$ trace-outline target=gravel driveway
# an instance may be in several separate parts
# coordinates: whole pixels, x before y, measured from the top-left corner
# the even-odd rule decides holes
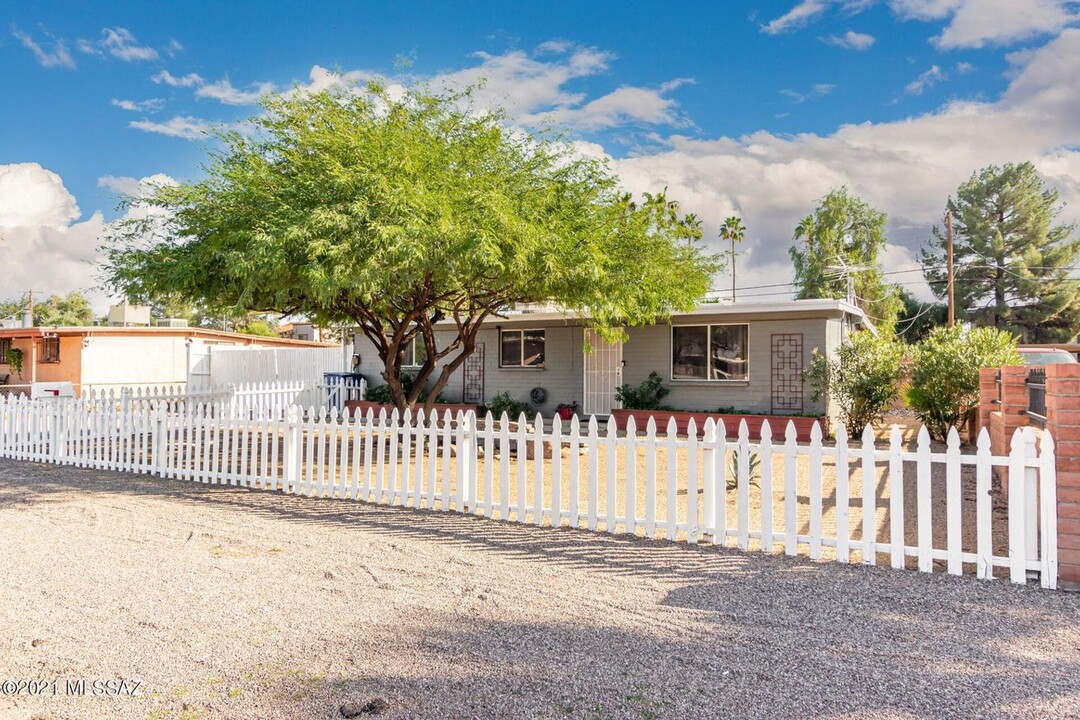
[[[0,680],[57,679],[56,696],[0,695],[0,718],[335,718],[342,703],[386,700],[382,718],[709,718],[1080,717],[1080,596],[991,581],[851,566],[570,530],[538,529],[476,518],[0,460]],[[92,696],[93,679],[141,681],[136,696]],[[88,679],[87,695],[66,695],[65,680]]]

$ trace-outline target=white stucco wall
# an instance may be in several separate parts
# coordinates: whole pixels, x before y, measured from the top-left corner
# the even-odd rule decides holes
[[[85,346],[82,351],[82,385],[157,385],[185,383],[187,378],[187,359],[186,338],[181,336],[165,337],[141,336],[90,336],[84,340]]]

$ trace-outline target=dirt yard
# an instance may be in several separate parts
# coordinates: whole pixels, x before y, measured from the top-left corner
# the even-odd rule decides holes
[[[1080,717],[1080,597],[990,581],[828,563],[574,530],[527,527],[479,518],[0,460],[0,681],[53,680],[56,695],[29,697],[26,685],[0,684],[0,718],[119,718],[191,720],[202,718],[336,718],[342,704],[385,701],[384,718],[801,718]],[[124,692],[141,682],[135,696],[94,696],[94,680],[125,680]],[[69,695],[66,682],[87,680],[86,695]]]

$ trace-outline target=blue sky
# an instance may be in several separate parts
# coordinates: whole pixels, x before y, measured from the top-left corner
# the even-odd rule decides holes
[[[105,223],[115,217],[116,191],[135,192],[142,177],[196,178],[206,150],[201,128],[249,116],[259,90],[323,83],[326,69],[381,74],[403,82],[411,75],[451,82],[488,78],[487,100],[509,106],[516,121],[526,127],[548,119],[569,127],[585,151],[609,155],[628,188],[636,192],[664,187],[705,219],[711,236],[725,214],[742,213],[750,230],[739,284],[748,288],[791,275],[784,258],[793,225],[829,187],[846,183],[891,214],[891,267],[912,269],[913,256],[952,190],[975,169],[992,162],[1033,159],[1067,199],[1080,194],[1075,68],[1080,67],[1079,4],[1068,0],[800,0],[701,3],[679,12],[634,2],[278,3],[0,3],[0,128],[0,220],[12,269],[0,283],[0,296],[15,295],[24,284],[47,293],[91,285],[87,266]]]

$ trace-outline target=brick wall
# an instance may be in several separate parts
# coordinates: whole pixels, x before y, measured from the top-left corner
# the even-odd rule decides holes
[[[1047,429],[1054,438],[1056,445],[1059,569],[1059,586],[1080,591],[1080,364],[1046,365]]]

